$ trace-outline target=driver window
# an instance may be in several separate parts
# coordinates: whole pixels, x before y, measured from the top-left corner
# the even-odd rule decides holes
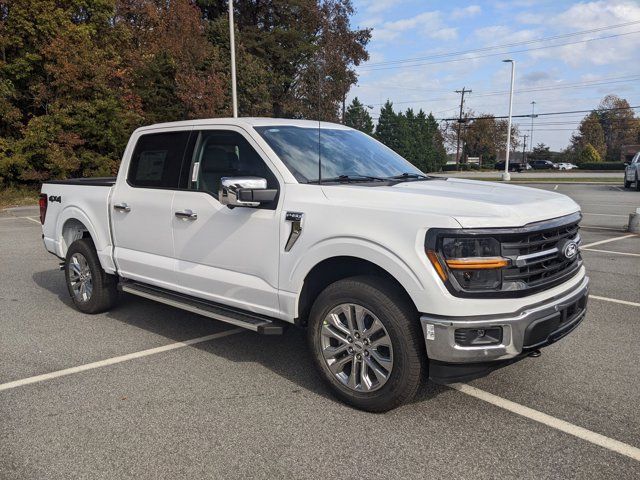
[[[215,130],[207,130],[198,132],[198,138],[194,151],[190,173],[190,189],[208,192],[217,198],[222,177],[244,177],[248,176],[259,177],[267,179],[267,188],[278,188],[275,177],[258,154],[244,137],[239,133],[231,131]]]

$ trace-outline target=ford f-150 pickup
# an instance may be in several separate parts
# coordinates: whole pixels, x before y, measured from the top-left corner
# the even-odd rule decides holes
[[[585,317],[589,281],[579,251],[580,206],[562,194],[512,185],[428,176],[370,136],[341,125],[296,120],[239,118],[184,121],[141,127],[129,139],[117,177],[48,181],[41,186],[40,211],[45,248],[61,259],[70,295],[77,309],[87,313],[104,312],[114,305],[120,291],[144,297],[264,334],[280,334],[289,323],[307,329],[312,358],[320,375],[340,399],[367,411],[386,411],[411,399],[424,377],[441,382],[455,382],[477,377],[531,355],[571,332]]]

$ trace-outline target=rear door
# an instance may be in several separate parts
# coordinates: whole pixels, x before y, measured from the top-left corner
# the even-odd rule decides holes
[[[242,207],[229,208],[217,201],[221,178],[247,176],[267,178],[267,188],[281,189],[282,180],[249,135],[240,128],[217,126],[193,132],[194,148],[184,163],[189,173],[188,189],[175,192],[171,222],[174,234],[177,281],[181,290],[206,299],[268,315],[277,316],[279,312],[278,295],[279,237],[280,202],[276,201],[256,208]]]
[[[121,172],[115,187],[110,205],[115,250],[114,256],[119,273],[124,277],[170,288],[175,280],[175,259],[173,258],[172,215],[171,207],[175,190],[186,183],[186,177],[181,176],[183,159],[189,138],[191,127],[155,133],[142,133],[137,140],[127,172]]]

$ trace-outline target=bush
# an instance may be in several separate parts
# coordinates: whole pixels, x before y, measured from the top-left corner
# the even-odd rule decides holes
[[[583,163],[578,163],[578,168],[585,170],[602,170],[617,171],[621,171],[625,169],[625,164],[621,162],[587,162]]]

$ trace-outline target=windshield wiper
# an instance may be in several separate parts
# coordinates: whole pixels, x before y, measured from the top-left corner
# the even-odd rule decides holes
[[[414,173],[408,173],[406,172],[399,175],[391,176],[392,177],[387,177],[387,180],[402,180],[400,181],[415,179],[429,179],[430,177],[426,175],[422,174]]]
[[[310,184],[325,183],[347,183],[358,182],[381,181],[388,181],[389,179],[384,178],[380,177],[361,175],[339,175],[341,176],[327,178],[323,178],[320,180],[313,180],[306,182]]]

